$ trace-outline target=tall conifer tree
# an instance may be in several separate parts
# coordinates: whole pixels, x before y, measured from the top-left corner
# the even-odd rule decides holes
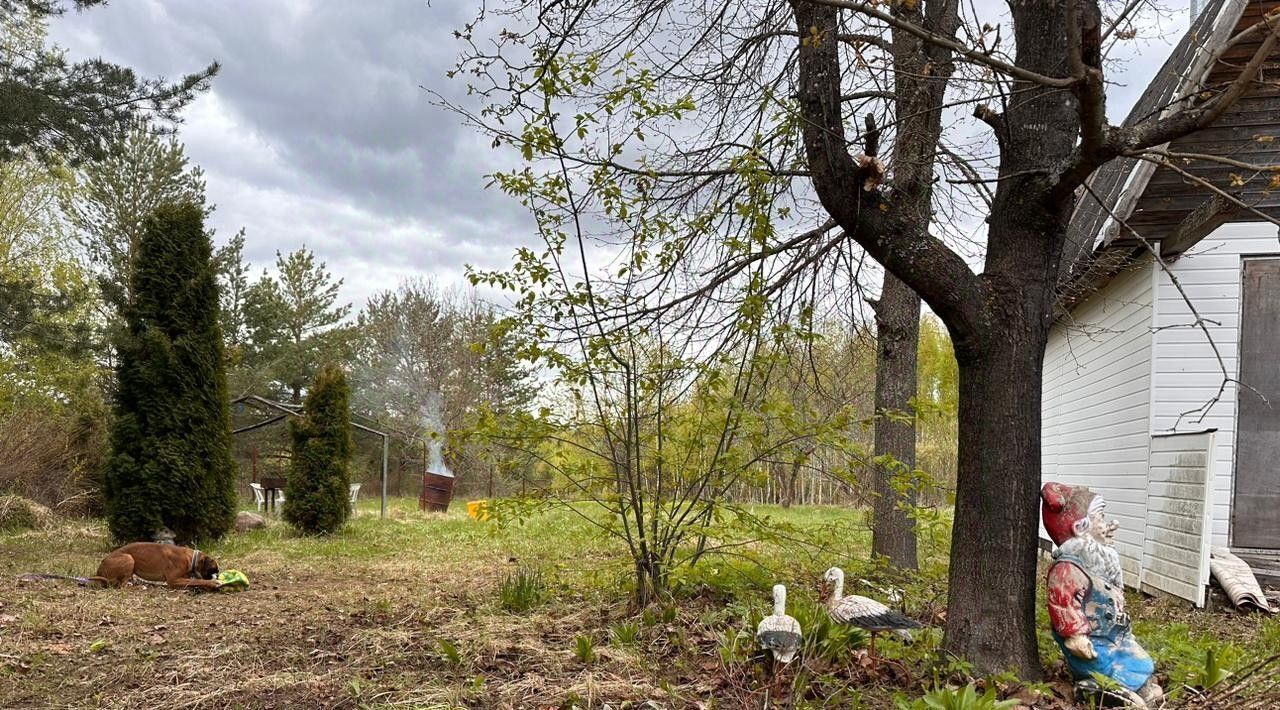
[[[145,220],[131,276],[132,301],[124,307],[125,324],[116,339],[118,353],[116,413],[105,490],[112,534],[120,541],[151,539],[161,528],[168,528],[182,544],[219,537],[231,527],[235,514],[234,467],[230,453],[230,429],[218,295],[210,240],[204,229],[202,208],[190,202],[157,207]]]
[[[350,431],[349,387],[342,369],[330,363],[321,369],[305,399],[303,417],[291,425],[292,461],[286,489],[286,502],[282,516],[298,530],[307,534],[322,534],[335,532],[345,524],[348,514],[349,463],[353,452],[353,443]]]

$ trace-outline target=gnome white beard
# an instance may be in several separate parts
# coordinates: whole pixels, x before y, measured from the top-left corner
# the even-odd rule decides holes
[[[1066,541],[1058,547],[1055,557],[1066,555],[1079,559],[1091,573],[1103,576],[1105,580],[1119,586],[1123,586],[1123,573],[1119,553],[1114,547],[1101,543],[1087,533]]]

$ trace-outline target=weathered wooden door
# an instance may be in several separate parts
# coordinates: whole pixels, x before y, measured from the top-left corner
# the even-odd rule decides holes
[[[1232,545],[1239,548],[1280,549],[1280,258],[1244,260],[1243,267],[1239,377],[1244,386],[1238,386],[1236,464],[1233,506]]]
[[[1143,553],[1138,583],[1140,589],[1149,593],[1162,593],[1186,599],[1199,607],[1204,606],[1206,588],[1210,578],[1210,545],[1212,530],[1211,508],[1215,433],[1211,430],[1206,432],[1157,435],[1151,438],[1149,460]]]

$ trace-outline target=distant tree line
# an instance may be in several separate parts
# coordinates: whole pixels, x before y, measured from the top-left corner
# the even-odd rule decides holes
[[[90,8],[95,0],[2,0],[0,4],[0,99],[6,110],[0,121],[0,463],[0,486],[79,513],[103,511],[101,492],[108,483],[107,438],[122,396],[117,373],[136,349],[128,319],[140,306],[138,269],[161,269],[165,266],[141,261],[149,216],[172,205],[192,205],[204,223],[215,209],[207,200],[203,170],[191,163],[175,133],[181,110],[207,86],[218,69],[216,63],[172,83],[140,77],[128,69],[97,60],[73,64],[47,42],[47,24],[68,10]],[[300,405],[321,369],[332,363],[350,374],[352,412],[394,434],[393,467],[420,472],[421,441],[442,441],[447,462],[458,473],[503,483],[513,467],[480,444],[464,442],[456,433],[483,410],[527,407],[532,394],[527,373],[504,351],[493,311],[465,291],[443,291],[421,280],[375,296],[362,311],[340,299],[342,281],[307,247],[278,252],[269,273],[244,259],[248,235],[241,229],[211,255],[218,294],[217,322],[226,377],[224,397],[254,394]],[[287,429],[280,427],[265,438],[264,458],[290,456]],[[245,447],[237,447],[242,482],[251,464]],[[223,241],[209,229],[205,241]]]
[[[32,112],[5,118],[0,185],[0,431],[33,430],[49,437],[45,445],[25,444],[21,452],[0,448],[0,460],[26,464],[6,467],[0,487],[19,489],[51,502],[90,511],[109,467],[101,452],[120,393],[114,372],[129,355],[128,314],[140,306],[135,277],[148,215],[169,204],[193,204],[204,221],[212,214],[202,170],[190,162],[172,130],[178,111],[206,85],[216,65],[170,86],[135,78],[132,86],[99,63],[80,71],[53,55],[45,43],[44,22],[64,7],[56,2],[5,3],[6,38],[0,49],[0,90],[24,99]],[[503,495],[547,486],[554,475],[534,458],[485,437],[461,435],[497,418],[564,404],[532,371],[508,320],[467,290],[442,288],[428,280],[411,280],[373,296],[363,307],[342,301],[342,279],[306,247],[279,251],[267,270],[245,258],[251,236],[241,229],[212,253],[228,397],[255,394],[301,406],[318,374],[332,364],[348,373],[351,414],[393,433],[392,464],[400,492],[417,493],[412,477],[426,466],[432,441],[443,441],[444,461],[468,494]],[[876,414],[873,401],[876,339],[868,324],[823,325],[820,339],[780,356],[760,402],[787,413],[773,421],[779,437],[827,426],[835,416],[855,416],[838,446],[807,435],[763,453],[728,494],[731,498],[781,503],[865,503],[865,476],[872,462],[871,439],[877,417],[902,416],[917,421],[918,464],[944,492],[954,483],[956,380],[949,342],[935,320],[925,317],[919,351],[919,394],[910,411]],[[244,436],[235,447],[241,483],[248,477],[255,445],[259,466],[287,471],[292,457],[286,428]],[[81,119],[96,101],[143,96],[140,87],[149,87],[156,101],[135,101],[135,111],[108,115],[81,135],[41,132],[40,126]],[[67,110],[46,103],[37,90],[51,82],[87,78],[89,83],[61,84],[89,97]],[[380,462],[380,452],[357,434],[351,481],[369,480]]]

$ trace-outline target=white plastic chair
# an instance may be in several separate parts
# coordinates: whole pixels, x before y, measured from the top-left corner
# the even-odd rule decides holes
[[[261,485],[255,482],[250,482],[250,486],[254,496],[258,512],[262,512],[264,510],[266,503],[265,492]]]
[[[352,483],[354,484],[349,484],[350,504],[352,512],[354,513],[356,507],[358,495],[361,488],[362,484],[358,483]]]

